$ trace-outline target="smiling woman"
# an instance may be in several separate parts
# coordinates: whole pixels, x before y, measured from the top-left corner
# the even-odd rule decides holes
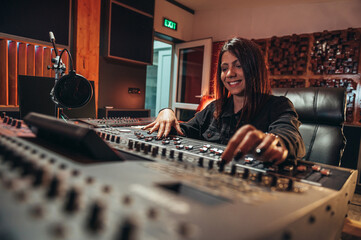
[[[162,110],[155,121],[144,128],[153,132],[158,130],[157,138],[177,133],[189,137],[228,145],[222,155],[222,163],[229,163],[233,158],[236,162],[249,153],[256,154],[261,159],[272,164],[279,164],[287,159],[292,160],[300,158],[304,155],[304,144],[298,130],[299,125],[298,116],[292,104],[287,98],[272,96],[270,85],[262,52],[256,44],[250,40],[239,38],[233,38],[225,43],[220,52],[217,70],[217,82],[216,93],[217,99],[211,103],[204,109],[196,114],[191,120],[185,123],[179,123],[173,111],[169,109]]]
[[[221,48],[218,61],[220,63],[217,70],[216,97],[221,100],[216,103],[216,110],[215,114],[216,118],[221,114],[225,103],[231,95],[234,103],[234,112],[236,113],[243,109],[241,114],[246,122],[250,122],[255,113],[261,108],[268,99],[271,92],[270,82],[268,76],[264,60],[263,55],[257,44],[252,41],[238,38],[234,38],[229,41]]]

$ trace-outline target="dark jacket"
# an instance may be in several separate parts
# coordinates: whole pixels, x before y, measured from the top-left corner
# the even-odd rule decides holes
[[[251,121],[249,124],[264,132],[272,133],[280,137],[285,144],[289,152],[288,159],[295,159],[302,158],[305,153],[305,149],[303,141],[298,129],[300,123],[298,120],[298,116],[291,102],[286,97],[270,96],[267,102]],[[226,104],[226,108],[220,119],[220,125],[213,115],[215,108],[215,100],[204,109],[196,114],[192,119],[185,123],[180,124],[183,131],[187,137],[193,138],[224,144],[226,145],[238,128],[242,126],[247,123],[241,120],[239,127],[237,128],[237,124],[241,116],[241,111],[234,113],[233,98],[230,98]]]

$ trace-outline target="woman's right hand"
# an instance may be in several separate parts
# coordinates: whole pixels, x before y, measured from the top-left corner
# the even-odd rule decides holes
[[[147,125],[147,126],[143,127],[144,130],[149,129],[149,133],[153,133],[153,132],[158,130],[157,138],[160,138],[164,136],[167,137],[170,132],[172,127],[174,127],[179,135],[184,135],[181,129],[178,121],[176,117],[174,112],[170,109],[165,109],[160,112],[159,113],[155,121]]]

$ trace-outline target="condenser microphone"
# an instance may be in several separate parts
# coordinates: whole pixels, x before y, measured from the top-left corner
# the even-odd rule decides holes
[[[84,77],[79,74],[77,74],[73,68],[73,64],[71,54],[66,48],[61,51],[59,56],[57,48],[56,50],[55,37],[51,30],[49,33],[50,40],[54,48],[56,56],[54,59],[54,63],[55,63],[53,68],[56,72],[55,77],[55,84],[50,94],[52,100],[56,105],[57,109],[59,107],[66,109],[78,108],[84,106],[89,102],[93,95],[93,90],[92,86],[88,80]],[[65,71],[65,65],[62,63],[61,58],[65,50],[68,53],[70,61],[70,67],[69,74],[64,75]]]
[[[49,32],[50,41],[53,42],[54,41],[55,43],[55,37],[52,31]]]

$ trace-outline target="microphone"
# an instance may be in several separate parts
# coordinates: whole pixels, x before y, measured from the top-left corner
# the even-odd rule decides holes
[[[62,50],[59,56],[56,48],[55,41],[55,36],[51,30],[49,33],[50,40],[53,45],[55,51],[56,57],[53,62],[55,63],[53,68],[56,72],[55,77],[55,84],[50,94],[52,100],[56,105],[57,109],[59,107],[67,109],[83,107],[85,105],[89,102],[93,95],[93,90],[92,86],[88,80],[84,77],[76,73],[73,68],[73,64],[72,59],[70,52],[66,48]],[[61,58],[65,50],[68,53],[70,62],[69,61],[70,67],[69,74],[64,75],[65,69],[65,65],[62,63]]]
[[[52,31],[49,32],[50,42],[52,43],[55,53],[56,58],[58,55],[58,51],[55,44],[55,37]],[[59,59],[58,61],[60,61]]]
[[[52,31],[49,32],[50,41],[53,42],[54,41],[55,43],[55,37]]]

